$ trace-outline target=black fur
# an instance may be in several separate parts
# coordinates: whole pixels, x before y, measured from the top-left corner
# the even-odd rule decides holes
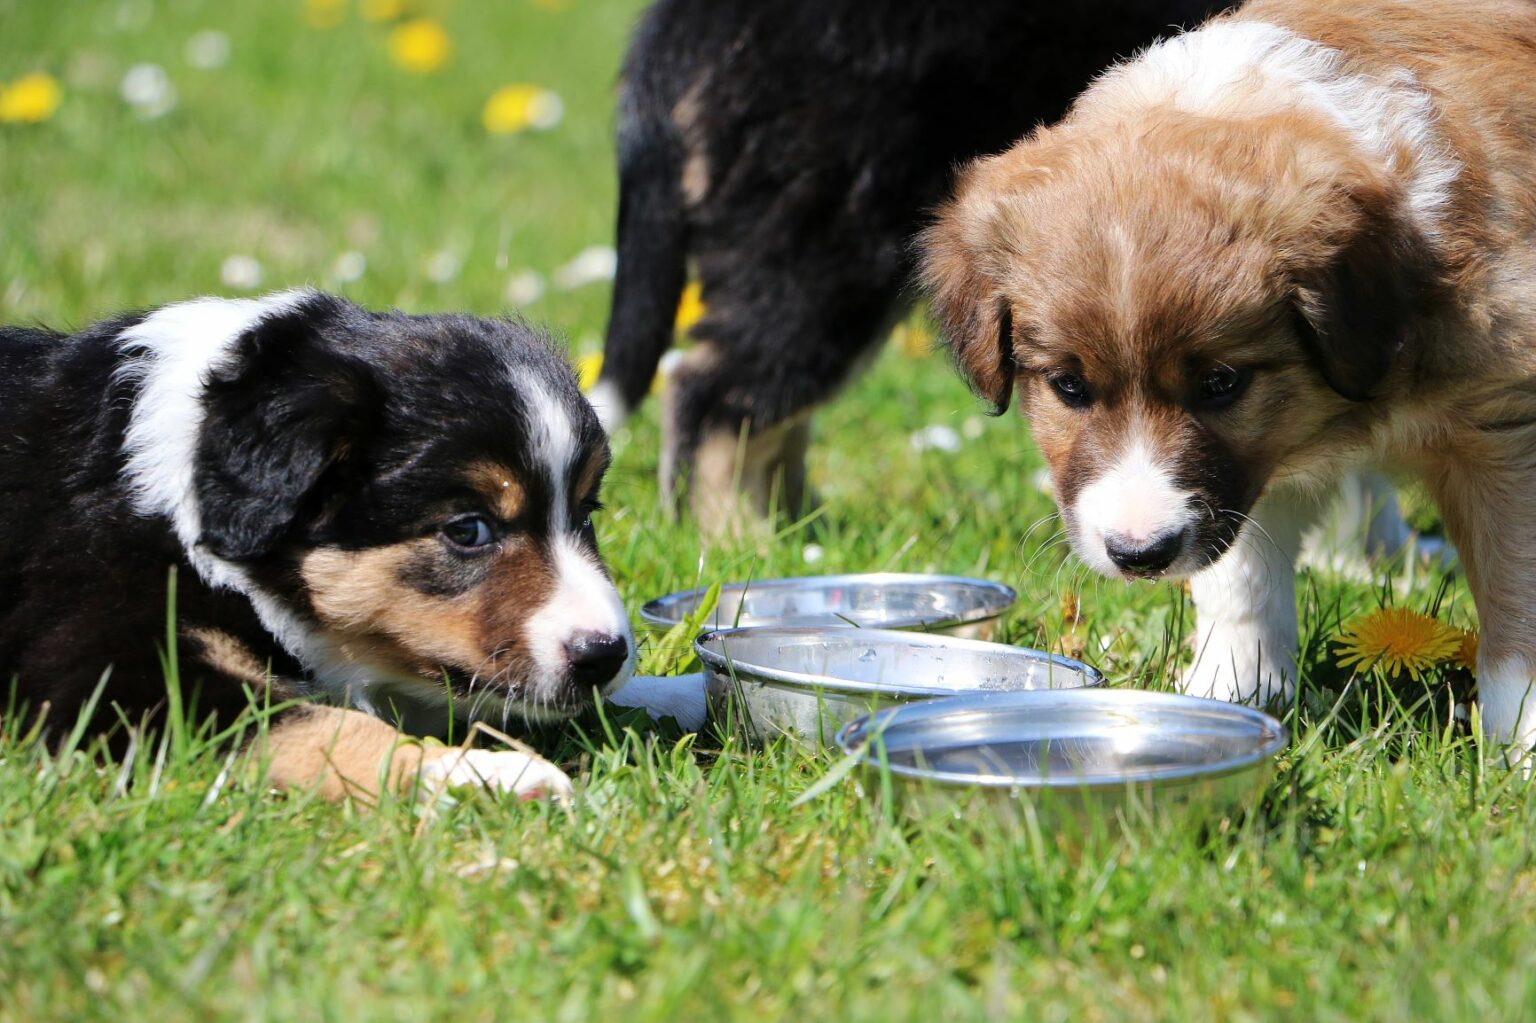
[[[529,453],[530,415],[509,382],[509,371],[538,387],[578,423],[584,452],[604,447],[601,429],[560,352],[522,324],[465,317],[376,313],[315,293],[289,313],[266,318],[236,341],[232,359],[206,381],[193,479],[203,530],[200,546],[239,568],[302,620],[312,614],[297,568],[299,558],[314,547],[368,548],[434,534],[443,520],[476,500],[463,483],[465,466],[488,460],[512,467],[530,498],[516,528],[525,543],[542,543],[556,507],[579,523],[587,495],[555,494],[545,467]],[[71,335],[0,327],[0,683],[14,681],[21,701],[36,713],[46,702],[51,729],[68,729],[105,672],[110,671],[97,726],[156,713],[166,698],[160,651],[166,637],[168,572],[177,573],[176,622],[183,636],[204,628],[226,633],[271,671],[275,701],[307,694],[315,681],[263,626],[246,595],[203,582],[166,517],[136,513],[125,472],[124,436],[143,385],[125,366],[119,335],[144,318],[130,315]],[[250,705],[250,686],[201,662],[196,644],[182,644],[182,684],[201,714],[232,716]],[[432,593],[464,584],[435,577],[404,581]]]
[[[769,428],[830,397],[905,309],[913,258],[909,241],[947,190],[955,167],[976,156],[1002,150],[1037,124],[1057,118],[1096,72],[1157,37],[1227,6],[1210,0],[974,0],[955,6],[920,0],[660,0],[645,14],[627,53],[620,101],[618,267],[602,375],[632,409],[642,400],[667,346],[688,260],[694,261],[708,309],[693,335],[719,347],[722,358],[678,373],[670,401],[673,461],[685,469],[704,431]],[[700,202],[685,202],[681,184],[689,159],[701,159],[707,187]]]

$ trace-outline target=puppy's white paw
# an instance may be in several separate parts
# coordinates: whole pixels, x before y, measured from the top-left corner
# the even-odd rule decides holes
[[[455,790],[484,789],[500,793],[511,793],[524,800],[545,799],[568,801],[573,795],[573,786],[568,776],[556,766],[540,758],[514,750],[453,749],[424,762],[419,770],[420,792],[423,798],[446,795],[450,798]]]

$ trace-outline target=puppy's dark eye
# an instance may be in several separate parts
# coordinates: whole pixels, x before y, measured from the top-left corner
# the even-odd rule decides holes
[[[601,501],[595,498],[591,498],[582,502],[578,510],[579,528],[584,530],[592,528],[592,520],[595,514],[603,509]]]
[[[1209,370],[1199,381],[1198,400],[1201,405],[1207,408],[1222,408],[1234,401],[1245,389],[1252,376],[1251,370],[1242,370],[1223,365]]]
[[[1062,401],[1070,407],[1079,408],[1087,407],[1091,400],[1086,382],[1081,377],[1074,374],[1058,374],[1047,378],[1050,384]]]
[[[457,518],[446,523],[441,527],[441,534],[448,542],[457,547],[472,550],[484,549],[495,542],[495,532],[489,520],[480,515],[468,515]]]

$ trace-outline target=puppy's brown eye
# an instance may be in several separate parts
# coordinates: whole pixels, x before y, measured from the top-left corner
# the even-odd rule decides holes
[[[495,542],[495,532],[490,523],[484,516],[468,515],[457,518],[446,523],[441,528],[441,534],[451,545],[468,550],[483,550]]]
[[[1247,386],[1252,376],[1252,370],[1242,370],[1227,366],[1219,366],[1209,371],[1200,379],[1198,398],[1200,404],[1207,408],[1220,408],[1229,404],[1237,398]]]
[[[1091,399],[1086,383],[1081,377],[1074,374],[1059,374],[1048,377],[1048,382],[1063,402],[1071,407],[1078,408],[1086,407],[1090,403]]]

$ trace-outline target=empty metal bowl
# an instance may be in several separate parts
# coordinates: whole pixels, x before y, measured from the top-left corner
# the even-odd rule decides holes
[[[948,636],[890,630],[780,626],[721,630],[700,636],[694,646],[705,668],[707,698],[714,718],[740,725],[753,739],[766,740],[784,733],[818,746],[830,746],[839,728],[848,720],[882,707],[970,692],[1076,688],[1102,685],[1098,671],[1077,661],[1040,651]]]
[[[979,579],[938,575],[887,573],[873,573],[758,580],[721,586],[718,604],[706,623],[711,628],[755,627],[772,625],[847,626],[938,631],[975,638],[989,638],[1000,615],[1016,601],[1016,592],[1007,586]],[[643,620],[656,626],[672,627],[698,608],[708,590],[698,589],[662,597],[645,604],[639,612]]]
[[[1114,806],[1156,807],[1191,803],[1230,807],[1254,800],[1271,773],[1274,756],[1287,744],[1287,730],[1273,717],[1248,707],[1208,699],[1147,691],[1099,689],[1074,692],[1037,691],[977,694],[887,710],[848,722],[837,737],[837,745],[875,772],[883,771],[921,806],[953,807],[955,796],[983,797],[993,811],[1005,811],[1023,802],[1095,812],[1101,818],[1113,815]]]

